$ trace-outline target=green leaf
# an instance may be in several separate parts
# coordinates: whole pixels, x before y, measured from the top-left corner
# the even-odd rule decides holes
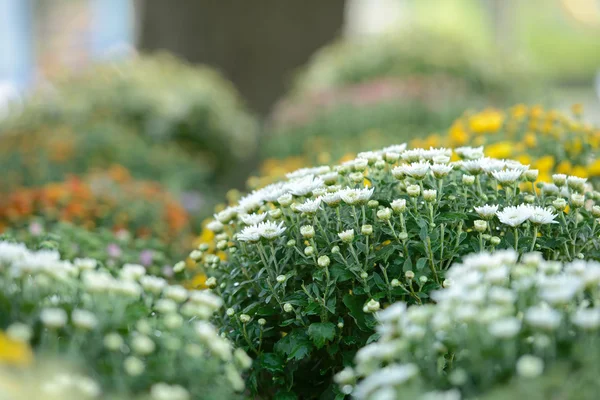
[[[302,359],[310,352],[312,345],[308,335],[302,330],[294,330],[278,341],[275,345],[275,350],[287,356],[288,361],[293,359],[298,360]]]
[[[353,274],[348,270],[344,267],[337,264],[331,267],[330,268],[330,273],[332,278],[338,282],[344,282],[353,279]]]
[[[309,326],[308,330],[308,334],[317,348],[321,348],[329,341],[333,340],[335,336],[335,325],[329,321],[324,323],[314,323]]]
[[[263,353],[257,360],[259,368],[263,368],[273,373],[279,372],[283,372],[284,360],[278,355],[274,353]]]
[[[366,320],[366,316],[363,310],[363,307],[366,301],[364,297],[360,296],[354,296],[347,293],[343,298],[343,302],[349,310],[349,314],[355,321],[357,325],[360,329],[365,331],[369,329]]]

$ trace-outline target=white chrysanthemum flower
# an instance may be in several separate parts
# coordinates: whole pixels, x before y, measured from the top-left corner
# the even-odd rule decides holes
[[[419,374],[419,368],[414,364],[403,364],[401,365],[392,365],[384,367],[373,373],[360,382],[353,393],[353,397],[359,400],[371,398],[370,396],[377,390],[383,387],[395,387],[400,386]]]
[[[582,329],[589,330],[594,330],[600,328],[600,308],[591,308],[589,309],[579,309],[571,316],[571,320],[574,325]]]
[[[97,260],[89,258],[75,258],[73,262],[74,266],[78,268],[78,269],[82,271],[85,270],[94,270],[98,264]]]
[[[330,172],[331,168],[328,166],[324,165],[316,167],[308,168],[301,168],[295,171],[286,174],[287,178],[292,180],[302,178],[307,176],[320,175],[325,173]]]
[[[503,185],[507,185],[514,184],[520,178],[524,171],[517,169],[507,169],[500,171],[492,171],[491,174],[498,182]]]
[[[575,176],[568,176],[567,179],[567,185],[572,189],[582,191],[585,189],[585,183],[587,182],[587,178],[583,178]]]
[[[534,224],[538,225],[554,223],[558,223],[559,222],[554,220],[557,216],[552,209],[548,208],[544,208],[537,206],[530,206],[531,214],[530,212],[529,220]]]
[[[417,148],[418,149],[413,149],[405,150],[405,151],[401,153],[401,158],[406,161],[409,162],[414,162],[418,161],[422,159],[422,155],[423,149]]]
[[[524,222],[528,220],[531,214],[531,207],[523,204],[517,206],[513,206],[505,207],[503,210],[496,213],[501,223],[508,225],[512,227],[516,227],[520,225]]]
[[[324,181],[320,177],[316,177],[312,175],[309,175],[299,179],[288,182],[288,188],[291,193],[296,196],[306,196],[312,193],[313,190],[320,188],[324,186]]]
[[[297,210],[303,213],[309,214],[313,214],[317,212],[320,208],[322,199],[320,197],[316,199],[312,199],[307,200],[302,204],[296,206],[296,210]]]
[[[519,319],[512,317],[507,317],[492,321],[488,327],[489,333],[493,336],[498,338],[507,339],[512,338],[520,332],[521,328],[521,322]]]
[[[261,237],[270,240],[274,239],[280,236],[285,232],[286,228],[287,227],[283,226],[284,222],[282,221],[278,224],[271,221],[262,222],[256,227]]]
[[[218,221],[223,224],[227,224],[237,216],[237,209],[233,207],[227,207],[227,208],[214,215],[214,218]]]
[[[481,158],[484,156],[484,150],[483,146],[477,147],[473,147],[465,146],[463,147],[459,147],[454,150],[461,158],[471,160]]]
[[[223,230],[224,226],[222,223],[217,220],[213,220],[206,225],[206,228],[215,233],[219,233]]]
[[[397,168],[401,168],[404,174],[413,178],[418,179],[423,179],[427,174],[430,168],[430,165],[428,161],[420,161],[416,162],[413,162],[410,164],[397,167]]]
[[[436,178],[441,178],[448,175],[452,170],[453,168],[452,166],[444,164],[434,164],[430,167],[433,174]]]
[[[474,209],[479,216],[484,219],[488,220],[493,218],[496,214],[498,210],[499,206],[500,205],[490,205],[486,204],[483,206],[478,206],[474,207]]]
[[[506,165],[505,161],[493,158],[487,157],[483,157],[485,158],[481,158],[481,167],[483,171],[489,174],[490,173],[494,171],[501,171]]]
[[[481,173],[483,169],[482,170],[482,166],[483,164],[482,159],[474,159],[470,160],[462,161],[460,165],[467,172],[472,175],[477,175]]]
[[[524,319],[527,323],[533,327],[541,329],[549,330],[553,330],[557,328],[560,324],[562,319],[562,315],[557,311],[549,307],[539,306],[531,307],[526,311]]]
[[[328,193],[320,197],[324,203],[325,203],[330,206],[334,206],[340,203],[341,201],[341,197],[339,191],[338,192]]]
[[[383,153],[389,152],[400,153],[400,154],[406,150],[407,145],[406,143],[402,143],[402,144],[395,145],[391,145],[384,148],[380,151]]]
[[[559,187],[552,183],[547,183],[543,182],[542,191],[543,194],[546,195],[555,195],[559,194]]]
[[[355,189],[347,188],[338,192],[340,197],[342,201],[349,205],[354,205],[365,204],[372,196],[374,192],[374,188]]]
[[[425,150],[424,148],[421,153],[421,157],[426,160],[432,161],[435,157],[443,156],[446,157],[450,157],[452,154],[452,150],[447,148],[437,148],[430,147],[430,149]]]
[[[260,240],[261,236],[261,232],[258,228],[258,225],[251,225],[253,226],[248,226],[241,230],[241,232],[237,234],[237,238],[239,241],[248,242],[257,242]]]
[[[80,309],[73,310],[71,315],[73,324],[79,329],[88,330],[93,330],[98,324],[98,320],[95,314],[89,311]]]
[[[240,199],[238,203],[238,211],[249,213],[259,208],[264,202],[262,195],[259,193],[254,192]]]
[[[264,221],[267,215],[266,213],[260,214],[252,213],[254,214],[240,214],[239,217],[244,224],[247,225],[256,225],[259,223]]]
[[[522,173],[526,171],[530,168],[530,165],[525,165],[516,160],[506,159],[508,160],[504,160],[506,168],[509,169],[515,169],[521,171]]]

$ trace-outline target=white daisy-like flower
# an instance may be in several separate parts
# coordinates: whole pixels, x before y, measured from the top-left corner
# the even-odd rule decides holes
[[[274,239],[280,236],[285,232],[286,228],[287,227],[283,226],[284,222],[282,221],[278,224],[271,221],[262,222],[256,227],[261,237],[270,240]]]
[[[525,165],[519,162],[520,161],[512,160],[509,159],[504,161],[507,169],[511,169],[520,170],[521,172],[525,172],[529,169],[530,165]]]
[[[217,220],[213,220],[206,225],[206,228],[215,233],[218,233],[222,231],[224,226],[222,223]]]
[[[484,156],[484,150],[483,146],[477,147],[463,146],[465,147],[459,147],[454,150],[461,158],[471,160],[481,158]]]
[[[554,330],[560,325],[562,318],[561,313],[547,306],[536,306],[530,308],[526,311],[524,319],[530,326],[542,329],[550,330]]]
[[[265,187],[254,192],[257,199],[259,198],[263,201],[274,202],[281,196],[287,194],[289,190],[286,182],[276,182],[278,183],[271,184]]]
[[[587,182],[587,178],[583,178],[575,176],[568,176],[567,179],[567,185],[572,189],[582,191],[585,189],[585,183]]]
[[[256,225],[259,223],[264,221],[267,215],[266,213],[260,214],[252,213],[254,214],[240,214],[239,217],[245,225]]]
[[[288,188],[291,193],[296,196],[305,196],[310,194],[314,189],[320,188],[324,186],[324,181],[319,177],[314,177],[313,175],[309,175],[297,180],[295,180],[288,182]]]
[[[508,169],[500,171],[493,171],[491,174],[500,184],[505,185],[514,184],[520,178],[523,173],[523,170],[515,169]]]
[[[259,208],[264,202],[264,201],[261,195],[254,192],[240,199],[238,203],[238,212],[240,211],[248,213],[254,210]]]
[[[403,165],[395,168],[401,168],[404,174],[416,179],[423,179],[427,174],[430,168],[430,165],[428,161],[418,161],[407,165]]]
[[[384,153],[390,152],[399,153],[401,154],[402,153],[406,150],[407,144],[405,143],[401,144],[388,146],[382,149],[381,152]]]
[[[558,216],[549,208],[544,208],[537,206],[529,206],[531,213],[529,219],[532,223],[538,225],[554,223],[559,223],[554,219]]]
[[[478,206],[474,207],[475,212],[482,218],[485,219],[490,219],[494,217],[498,211],[499,205],[490,205],[486,204],[483,206]]]
[[[324,203],[325,203],[330,206],[334,206],[340,203],[341,199],[340,194],[339,192],[334,192],[332,193],[328,193],[320,197]]]
[[[373,188],[355,189],[350,188],[346,188],[338,192],[340,197],[342,201],[349,205],[353,205],[364,204],[372,197],[374,190]]]
[[[559,194],[559,187],[552,183],[547,183],[543,182],[542,191],[543,194],[548,195],[554,195]]]
[[[357,156],[357,160],[361,159],[366,160],[367,160],[367,162],[372,164],[373,163],[377,161],[382,159],[382,157],[381,153],[376,152],[372,151],[368,151],[364,152],[360,152]]]
[[[489,174],[490,173],[494,171],[500,171],[504,168],[506,164],[504,160],[501,160],[493,158],[487,157],[483,157],[485,158],[481,158],[481,167],[483,171]]]
[[[449,165],[443,164],[437,164],[437,163],[430,166],[431,170],[433,174],[436,178],[441,178],[447,175],[452,171],[453,167]]]
[[[286,174],[287,179],[297,179],[305,177],[311,175],[320,175],[328,172],[332,169],[328,166],[323,165],[325,166],[321,166],[309,168],[301,168],[295,171]]]
[[[421,155],[422,158],[430,161],[434,158],[440,156],[449,157],[453,154],[451,149],[443,148],[436,148],[430,147],[430,149],[426,150],[422,150]]]
[[[321,197],[315,199],[310,200],[312,199],[307,200],[302,204],[296,206],[296,210],[300,211],[300,212],[308,214],[312,214],[316,213],[319,209],[321,204]]]
[[[258,225],[253,225],[251,226],[245,227],[245,228],[241,230],[241,232],[237,234],[237,238],[239,241],[248,242],[256,242],[260,240],[261,236],[261,232],[258,228]]]
[[[227,208],[214,215],[215,219],[222,223],[222,224],[226,224],[230,222],[231,220],[237,216],[237,209],[233,207],[227,207]]]
[[[418,149],[413,149],[407,150],[401,153],[401,158],[406,161],[409,162],[414,162],[418,161],[422,159],[422,155],[423,149],[416,148]]]
[[[483,164],[482,159],[471,159],[473,160],[469,160],[463,161],[461,163],[461,167],[467,172],[472,175],[477,175],[481,173],[482,171],[482,166]]]
[[[526,205],[522,204],[518,206],[513,206],[505,207],[503,210],[496,213],[501,223],[508,225],[512,227],[516,227],[520,225],[524,222],[528,220],[531,214],[531,208]]]

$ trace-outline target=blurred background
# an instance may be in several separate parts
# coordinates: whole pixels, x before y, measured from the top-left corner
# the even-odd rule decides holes
[[[600,0],[309,0],[286,2],[275,0],[238,1],[228,0],[0,0],[0,168],[4,173],[0,186],[0,231],[31,240],[45,240],[49,235],[84,238],[64,251],[116,260],[131,259],[168,271],[171,261],[195,240],[215,205],[239,195],[236,191],[260,187],[297,168],[344,160],[357,152],[406,141],[422,146],[490,145],[492,155],[534,163],[543,173],[576,171],[592,178],[600,173],[595,156],[600,136],[595,124],[600,123]]]

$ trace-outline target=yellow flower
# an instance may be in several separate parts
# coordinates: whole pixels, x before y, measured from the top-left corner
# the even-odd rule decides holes
[[[16,341],[8,337],[7,335],[0,331],[0,365],[5,364],[16,366],[22,366],[29,365],[33,359],[33,354],[28,344],[20,341]]]
[[[600,159],[597,159],[588,166],[588,172],[590,176],[600,176]]]
[[[469,129],[474,132],[479,134],[486,133],[495,133],[501,128],[504,121],[504,117],[503,113],[497,110],[487,110],[480,113],[476,114],[469,119]]]
[[[571,172],[572,175],[584,178],[587,178],[588,176],[588,171],[585,167],[578,165],[574,167],[573,168]]]
[[[524,165],[530,165],[532,162],[531,158],[529,155],[525,154],[521,154],[516,157],[517,162],[518,161]]]
[[[576,116],[580,116],[583,114],[584,110],[584,108],[582,104],[580,103],[576,103],[571,106],[571,109],[572,113]]]
[[[494,143],[489,145],[484,148],[485,153],[490,157],[495,158],[508,158],[511,156],[514,145],[514,143],[505,141]]]
[[[556,167],[556,173],[565,174],[569,175],[570,173],[571,175],[572,168],[572,164],[567,160],[563,160],[563,161],[559,163]]]
[[[554,157],[550,155],[546,155],[541,157],[535,161],[533,165],[537,169],[542,173],[550,172],[554,166],[555,165],[555,161]]]
[[[184,282],[184,286],[189,289],[205,289],[207,288],[205,282],[206,284],[207,276],[203,273],[197,273],[193,278],[188,281]]]
[[[537,144],[537,140],[536,136],[533,132],[529,132],[525,134],[524,141],[525,145],[530,148],[534,148]]]
[[[449,135],[452,146],[460,146],[464,145],[469,141],[469,137],[463,126],[463,124],[459,121],[455,121],[457,122],[453,123],[449,130]]]
[[[516,119],[522,119],[526,114],[528,110],[527,106],[523,104],[519,104],[512,107],[511,110],[512,117]]]

